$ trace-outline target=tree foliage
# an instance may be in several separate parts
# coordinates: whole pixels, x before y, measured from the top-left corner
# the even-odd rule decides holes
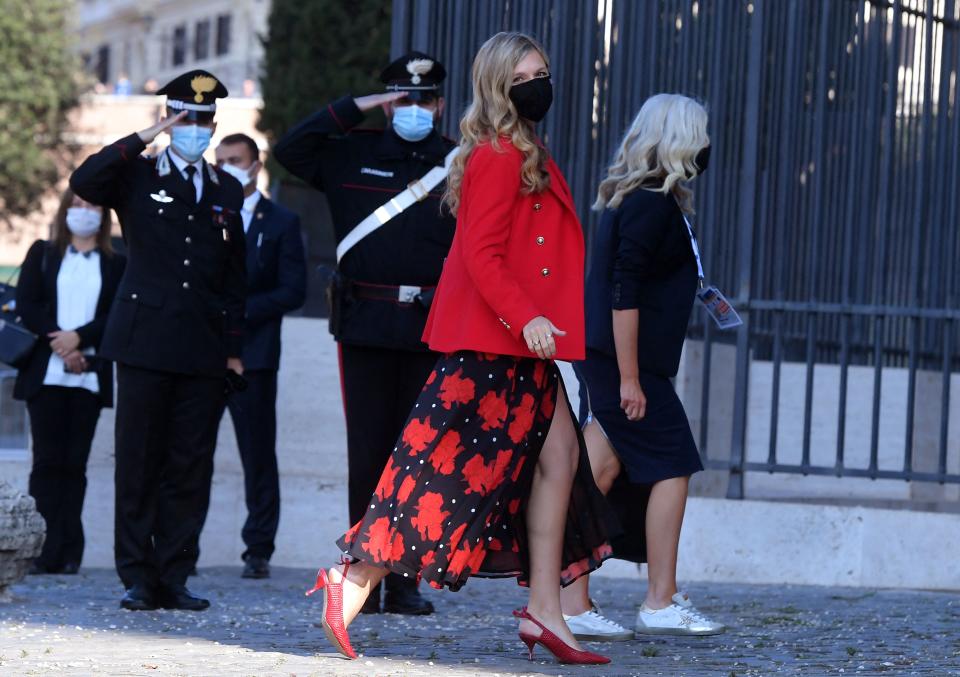
[[[269,19],[268,34],[264,40],[265,62],[262,83],[264,106],[257,127],[275,140],[294,124],[331,100],[349,93],[358,96],[382,90],[379,74],[389,61],[391,0],[274,0]]]
[[[5,217],[26,214],[37,208],[41,197],[58,182],[57,157],[64,151],[61,139],[68,110],[77,103],[79,84],[79,64],[69,48],[66,20],[73,3],[68,0],[0,0],[0,213]]]

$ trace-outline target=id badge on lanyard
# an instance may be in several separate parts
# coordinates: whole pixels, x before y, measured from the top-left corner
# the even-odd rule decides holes
[[[697,267],[699,286],[697,298],[708,314],[714,321],[718,328],[722,330],[731,329],[742,325],[742,320],[732,305],[718,288],[712,285],[705,286],[704,281],[705,277],[698,243],[688,218],[684,214],[684,220],[687,228]]]

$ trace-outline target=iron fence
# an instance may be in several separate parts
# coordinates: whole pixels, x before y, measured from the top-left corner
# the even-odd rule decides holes
[[[415,47],[436,55],[448,68],[446,130],[451,136],[470,95],[469,78],[471,59],[482,41],[498,30],[523,30],[538,36],[550,55],[557,101],[544,123],[543,137],[568,179],[588,232],[597,219],[589,210],[594,190],[621,134],[646,97],[660,91],[681,92],[703,100],[711,113],[712,168],[696,183],[698,219],[708,277],[731,294],[746,323],[737,334],[719,334],[696,315],[689,336],[703,343],[699,443],[708,466],[731,470],[729,496],[742,496],[744,470],[960,482],[960,418],[951,408],[951,379],[960,366],[958,191],[960,181],[960,5],[956,0],[543,0],[394,0],[393,53]],[[712,452],[717,443],[708,426],[715,347],[727,343],[734,347],[732,432],[729,459]],[[882,409],[892,374],[902,386],[902,451],[894,468],[880,461],[885,421]],[[827,364],[836,380],[835,433],[828,462],[817,445],[818,383]],[[869,423],[854,442],[868,449],[862,463],[850,461],[849,407],[864,391],[870,399]],[[798,459],[781,454],[784,414],[802,418]],[[771,375],[762,385],[770,413],[762,423],[748,408],[759,365]],[[802,405],[786,413],[780,399],[788,386],[802,390]],[[766,431],[762,458],[747,437],[761,422]],[[915,446],[923,443],[926,468],[914,467]],[[917,400],[918,373],[923,377],[924,398]],[[924,416],[922,441],[917,425],[917,412]],[[863,369],[873,377],[864,387]]]

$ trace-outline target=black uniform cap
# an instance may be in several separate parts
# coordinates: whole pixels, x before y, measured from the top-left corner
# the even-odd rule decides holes
[[[446,72],[443,66],[431,56],[418,51],[411,51],[394,61],[383,70],[380,76],[381,81],[387,85],[387,91],[404,91],[411,100],[418,101],[439,96],[440,86],[446,76]]]
[[[167,95],[167,108],[176,113],[186,110],[188,114],[186,120],[207,122],[213,119],[216,109],[215,99],[228,97],[228,92],[225,86],[212,74],[202,69],[197,69],[185,73],[173,79],[155,93],[159,95]]]

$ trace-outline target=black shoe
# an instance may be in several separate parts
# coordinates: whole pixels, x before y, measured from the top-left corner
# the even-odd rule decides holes
[[[198,571],[196,565],[194,565],[190,570],[188,573],[189,578],[190,577],[194,577],[198,576]]]
[[[120,606],[125,609],[133,611],[144,611],[157,609],[157,607],[154,595],[151,589],[145,585],[141,584],[135,584],[127,589],[125,595],[121,598]]]
[[[168,586],[162,586],[157,595],[158,606],[165,609],[200,611],[207,609],[210,605],[209,600],[194,596],[184,585]]]
[[[377,614],[381,613],[381,587],[378,583],[371,591],[360,610],[360,614]]]
[[[268,559],[256,556],[250,555],[245,558],[245,565],[242,574],[242,578],[255,579],[262,579],[270,577],[270,568]]]
[[[392,580],[388,579],[386,585],[386,592],[383,607],[383,612],[407,615],[428,615],[434,613],[434,607],[432,603],[422,597],[418,590],[416,582],[408,579]]]
[[[80,567],[79,563],[75,562],[68,562],[60,569],[59,574],[74,575],[78,573]]]

